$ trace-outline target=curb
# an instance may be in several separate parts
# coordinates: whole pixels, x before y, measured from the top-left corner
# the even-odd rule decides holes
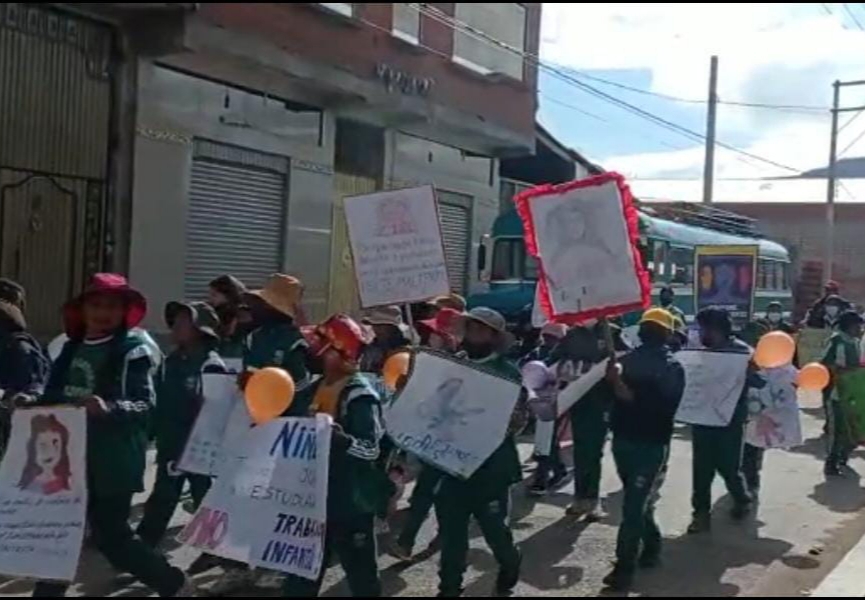
[[[862,568],[865,563],[865,536],[857,544],[830,573],[811,595],[811,597],[822,598],[836,597],[859,598],[865,597],[865,579],[862,575]]]

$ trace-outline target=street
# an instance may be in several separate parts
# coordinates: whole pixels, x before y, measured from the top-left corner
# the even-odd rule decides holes
[[[764,470],[764,487],[757,517],[740,525],[730,521],[722,484],[716,480],[716,512],[711,535],[690,537],[685,532],[690,516],[690,448],[685,427],[676,429],[670,472],[657,513],[666,539],[663,568],[639,576],[634,594],[650,596],[801,596],[813,591],[865,532],[865,491],[856,476],[826,482],[823,476],[822,409],[811,403],[802,416],[807,443],[795,451],[769,451]],[[601,579],[608,573],[614,550],[621,498],[611,458],[605,460],[604,485],[606,518],[596,524],[577,523],[563,514],[569,499],[570,484],[554,495],[539,499],[528,499],[521,487],[514,491],[513,527],[525,557],[523,578],[515,593],[520,596],[594,596],[602,591]],[[437,556],[407,568],[397,566],[392,558],[382,555],[380,566],[387,596],[434,596],[437,584]],[[125,577],[113,575],[102,560],[88,551],[81,568],[81,584],[74,587],[71,595],[145,596],[145,591]],[[492,592],[496,571],[494,560],[475,530],[466,581],[466,596],[488,596]],[[348,594],[339,568],[333,568],[325,579],[324,596],[337,597]],[[171,542],[167,546],[175,564],[188,567],[196,554]],[[0,594],[11,597],[28,595],[29,584],[14,580],[0,585]],[[217,571],[198,576],[197,581],[205,590],[216,579]],[[422,550],[433,534],[433,523],[426,524],[418,548]],[[860,452],[850,466],[865,473],[865,453]],[[275,588],[246,591],[260,595],[277,595]],[[526,442],[519,447],[525,459],[531,454],[532,446]],[[175,525],[181,525],[189,516],[179,509]],[[138,497],[136,517],[145,497]],[[530,477],[531,462],[527,460],[526,477]]]

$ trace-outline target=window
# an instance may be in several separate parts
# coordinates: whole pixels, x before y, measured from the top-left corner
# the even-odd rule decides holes
[[[668,251],[666,242],[660,241],[654,241],[654,248],[653,258],[654,268],[655,281],[666,281],[667,269],[666,267]]]
[[[333,13],[346,17],[353,17],[353,3],[317,3],[318,6]]]
[[[524,279],[532,281],[537,281],[539,277],[540,265],[539,260],[525,252],[525,244],[522,245],[524,257]]]
[[[496,240],[493,253],[493,262],[491,276],[492,281],[524,280],[537,281],[539,272],[539,264],[537,259],[527,254],[523,238],[503,238]]]
[[[420,32],[420,12],[410,4],[406,3],[393,3],[393,17],[392,34],[397,38],[415,45],[419,44]]]
[[[532,187],[530,184],[510,179],[500,178],[500,214],[506,213],[514,209],[514,199],[516,195]]]
[[[694,250],[690,248],[678,247],[671,247],[669,250],[669,257],[671,277],[670,282],[675,284],[686,285],[692,284],[694,280]]]
[[[778,263],[780,287],[782,290],[786,290],[790,289],[789,278],[788,279],[789,271],[789,265],[784,263]]]
[[[522,82],[524,61],[522,54],[525,49],[526,27],[526,11],[524,5],[517,3],[455,3],[455,18],[483,34],[454,29],[454,40],[453,61],[483,75],[502,74]]]
[[[759,260],[758,267],[757,284],[757,288],[762,290],[771,289],[771,279],[772,262],[765,260]]]

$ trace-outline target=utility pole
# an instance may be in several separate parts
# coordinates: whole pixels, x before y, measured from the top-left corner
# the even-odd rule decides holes
[[[703,204],[711,204],[713,200],[714,168],[715,157],[717,112],[718,96],[717,92],[718,76],[718,56],[711,56],[706,134],[706,145],[705,150]]]

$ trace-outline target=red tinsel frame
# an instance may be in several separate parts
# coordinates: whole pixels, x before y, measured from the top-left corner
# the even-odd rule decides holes
[[[630,189],[622,175],[610,172],[571,182],[557,185],[546,184],[534,187],[521,193],[514,199],[518,213],[523,223],[527,251],[540,262],[540,300],[543,313],[549,318],[557,322],[573,325],[588,320],[620,315],[625,313],[648,308],[651,302],[651,285],[649,275],[644,267],[638,247],[639,241],[639,218]],[[530,204],[533,199],[543,196],[560,195],[573,190],[603,185],[612,181],[616,183],[621,198],[622,208],[628,230],[636,276],[639,282],[642,297],[640,302],[621,305],[600,307],[576,313],[553,314],[553,308],[542,260],[540,256]]]

